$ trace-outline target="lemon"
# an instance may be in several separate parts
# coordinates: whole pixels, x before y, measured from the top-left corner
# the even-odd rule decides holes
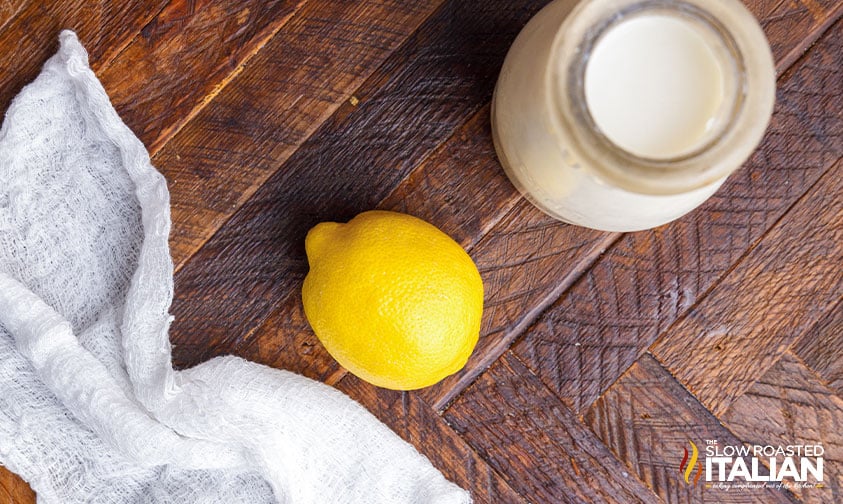
[[[306,316],[315,333],[330,354],[351,373],[377,386],[400,390],[410,390],[429,386],[462,368],[476,345],[479,336],[483,299],[483,286],[479,272],[469,255],[450,237],[429,223],[406,214],[384,211],[369,211],[360,214],[345,224],[330,222],[320,223],[309,231],[305,244],[310,269],[302,288],[302,299]]]

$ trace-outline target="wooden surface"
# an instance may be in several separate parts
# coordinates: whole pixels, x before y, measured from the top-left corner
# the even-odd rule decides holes
[[[185,367],[229,352],[325,381],[358,400],[424,454],[451,479],[472,491],[476,502],[843,502],[843,33],[841,0],[745,0],[769,37],[778,69],[777,106],[762,146],[710,201],[681,220],[651,231],[628,234],[598,232],[554,222],[522,199],[503,175],[489,137],[489,100],[502,60],[514,36],[545,1],[219,1],[209,0],[64,2],[0,1],[0,105],[3,109],[55,49],[59,29],[74,28],[89,51],[92,65],[122,117],[144,142],[171,186],[174,224],[171,245],[177,269],[172,336],[176,366]],[[465,369],[431,388],[407,394],[377,389],[344,372],[321,347],[303,317],[299,292],[307,267],[302,243],[307,229],[323,220],[344,220],[374,207],[410,212],[439,226],[466,247],[481,269],[487,294],[481,340]],[[677,471],[687,440],[719,439],[723,444],[812,442],[825,446],[826,483],[822,488],[738,493],[685,484]],[[33,503],[36,497],[25,483],[0,467],[0,503]]]

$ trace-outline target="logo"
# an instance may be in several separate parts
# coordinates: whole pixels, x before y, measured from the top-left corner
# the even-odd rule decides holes
[[[685,484],[695,487],[704,474],[706,487],[727,490],[734,489],[783,488],[794,489],[823,487],[824,475],[824,449],[822,445],[793,444],[785,445],[722,445],[716,440],[705,440],[703,453],[693,441],[689,439],[678,467],[680,475]]]
[[[695,487],[702,474],[702,464],[698,462],[699,451],[697,447],[693,442],[689,440],[689,443],[692,449],[689,463],[689,453],[687,447],[684,448],[684,455],[680,464],[679,469],[680,473],[684,475],[684,482],[691,485],[690,477],[695,467],[696,467],[696,475],[693,480],[693,484]]]

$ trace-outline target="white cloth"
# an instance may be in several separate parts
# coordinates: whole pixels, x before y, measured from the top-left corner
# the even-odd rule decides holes
[[[422,456],[353,400],[332,388],[300,376],[231,357],[216,358],[186,371],[173,371],[168,333],[173,284],[168,242],[170,228],[169,195],[164,178],[152,166],[144,146],[122,122],[88,64],[86,53],[72,31],[60,34],[60,50],[9,107],[0,135],[0,462],[32,484],[41,503],[372,503],[469,503],[469,495],[447,480]]]

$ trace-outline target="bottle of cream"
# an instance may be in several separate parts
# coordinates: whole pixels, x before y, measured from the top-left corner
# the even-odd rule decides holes
[[[539,12],[520,33],[508,54],[496,87],[492,108],[492,129],[497,152],[508,177],[531,202],[552,216],[569,223],[609,231],[633,231],[654,227],[678,218],[704,202],[747,159],[762,138],[772,112],[775,95],[775,71],[768,43],[757,21],[738,0],[556,0]]]

